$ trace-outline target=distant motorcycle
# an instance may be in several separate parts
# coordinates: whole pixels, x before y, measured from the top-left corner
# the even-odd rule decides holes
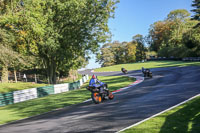
[[[149,70],[151,69],[144,69],[142,66],[142,71],[144,75],[144,77],[148,77],[152,78],[153,76],[151,71]]]
[[[125,74],[127,74],[127,70],[125,68],[121,68],[121,71]]]
[[[107,99],[113,100],[112,99],[114,98],[114,94],[113,96],[112,92],[109,91],[107,87],[108,87],[107,84],[100,81],[96,78],[94,76],[94,74],[92,78],[93,79],[91,79],[88,87],[85,88],[91,92],[91,97],[94,103],[97,104],[98,104]]]

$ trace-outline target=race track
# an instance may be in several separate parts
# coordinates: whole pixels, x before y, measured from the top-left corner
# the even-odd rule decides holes
[[[181,102],[190,98],[200,93],[200,67],[191,66],[189,67],[184,67],[176,68],[178,67],[162,68],[152,69],[154,78],[150,79],[145,79],[142,83],[130,88],[115,94],[115,99],[111,101],[107,101],[103,103],[99,104],[95,104],[91,102],[84,103],[73,106],[57,111],[52,112],[41,116],[36,117],[0,127],[0,133],[63,133],[67,132],[71,133],[75,132],[79,133],[84,132],[115,132],[162,111]],[[110,72],[108,73],[95,73],[98,75],[121,75],[121,72]],[[140,71],[132,71],[127,75],[138,76],[142,76]]]

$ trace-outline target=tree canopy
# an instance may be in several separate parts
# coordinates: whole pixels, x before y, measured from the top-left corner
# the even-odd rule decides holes
[[[194,12],[194,16],[193,14],[192,19],[200,21],[200,2],[199,0],[193,0],[192,3],[193,1],[192,6],[195,8],[190,11]],[[196,25],[196,27],[200,27],[200,22]]]
[[[134,36],[133,35],[133,40],[130,42],[124,42],[120,43],[119,41],[115,41],[111,43],[107,43],[102,46],[100,53],[97,54],[97,62],[101,63],[102,65],[102,67],[109,66],[117,64],[132,63],[137,61],[141,61],[146,59],[146,54],[147,50],[144,44],[144,38],[142,35],[138,34]]]
[[[190,38],[185,38],[186,34],[191,33],[189,34],[193,34],[196,33],[189,32],[197,23],[197,21],[193,20],[192,21],[189,17],[190,15],[188,11],[183,9],[179,9],[170,12],[165,20],[156,22],[152,25],[151,26],[148,37],[149,41],[148,42],[151,50],[156,51],[158,54],[158,56],[167,57],[175,57],[180,58],[190,56],[194,56],[192,53],[191,49],[187,49],[188,41],[186,41]],[[184,44],[187,42],[187,44],[187,45]]]
[[[98,48],[100,43],[105,42],[109,36],[108,19],[114,16],[115,5],[119,0],[35,0],[23,1],[23,5],[19,0],[14,0],[10,1],[2,0],[1,3],[3,11],[0,16],[0,23],[1,27],[6,28],[6,26],[11,26],[11,29],[17,38],[15,47],[18,52],[28,55],[33,55],[40,58],[39,59],[43,67],[46,69],[48,78],[50,83],[56,83],[56,75],[58,75],[60,70],[68,72],[70,67],[78,66],[73,63],[81,57],[86,57],[87,51],[95,52]]]

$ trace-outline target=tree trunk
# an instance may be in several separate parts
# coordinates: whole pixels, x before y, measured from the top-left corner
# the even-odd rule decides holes
[[[35,74],[35,83],[37,83],[37,74]]]
[[[69,77],[74,80],[72,81],[75,82],[77,78],[77,71],[73,69],[72,68],[69,72]]]
[[[48,62],[47,65],[47,72],[49,83],[50,84],[56,84],[56,63],[53,62],[53,63]]]
[[[19,71],[19,78],[21,81],[21,73]]]
[[[17,83],[17,75],[16,74],[17,72],[14,68],[14,71],[15,83]]]
[[[78,73],[76,69],[75,71],[75,75],[76,81],[78,78]]]
[[[8,66],[3,64],[2,67],[2,83],[7,83],[8,81]]]
[[[74,69],[72,69],[73,81],[74,83],[76,79],[75,75],[74,70]]]

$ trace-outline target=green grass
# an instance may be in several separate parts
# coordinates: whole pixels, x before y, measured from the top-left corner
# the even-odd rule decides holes
[[[59,84],[66,83],[72,83],[76,81],[81,79],[82,77],[82,75],[78,74],[78,78],[74,81],[74,79],[69,77],[64,79],[61,81],[59,81]]]
[[[121,71],[122,66],[123,67],[127,69],[128,70],[140,70],[142,67],[147,68],[151,68],[166,67],[179,66],[177,67],[185,66],[196,65],[200,66],[200,62],[191,62],[175,61],[149,61],[147,62],[141,63],[137,63],[123,64],[115,65],[107,67],[103,67],[101,68],[95,69],[95,72],[110,71]]]
[[[199,133],[200,131],[200,97],[198,97],[182,105],[177,107],[158,116],[150,119],[139,125],[124,131],[124,133],[189,133]]]
[[[4,93],[9,92],[20,90],[34,88],[43,86],[47,86],[47,84],[38,84],[27,82],[20,82],[16,83],[0,83],[0,93]]]
[[[31,100],[2,107],[0,107],[0,124],[4,124],[13,121],[18,120],[32,116],[33,116],[47,112],[56,109],[61,108],[75,104],[81,103],[82,102],[90,98],[91,95],[89,91],[85,88],[88,83],[87,83],[80,89],[71,91],[59,94],[51,95],[41,98]],[[135,79],[127,77],[115,76],[111,76],[103,77],[99,76],[98,79],[108,84],[109,90],[113,91],[121,88],[127,86],[134,81],[135,81]]]

